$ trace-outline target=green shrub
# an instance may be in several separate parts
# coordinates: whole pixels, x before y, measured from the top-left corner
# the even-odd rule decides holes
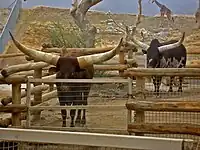
[[[53,23],[50,29],[48,29],[50,36],[50,40],[53,47],[57,47],[62,48],[60,47],[71,48],[82,48],[87,46],[84,43],[84,39],[79,28],[71,24],[67,27],[62,24],[59,22],[53,22]],[[95,77],[106,77],[105,71],[100,71],[96,70],[94,74]],[[96,46],[101,44],[101,37],[99,38],[97,38]]]
[[[72,48],[76,48],[85,47],[84,40],[81,34],[81,33],[78,28],[74,26],[70,23],[68,27],[65,26],[59,22],[53,22],[51,29],[48,29],[50,35],[50,39],[51,43],[54,47],[59,47]]]

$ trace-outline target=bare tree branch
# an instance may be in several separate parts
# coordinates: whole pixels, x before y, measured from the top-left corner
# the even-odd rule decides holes
[[[95,42],[96,28],[96,27],[91,25],[90,23],[86,18],[86,14],[89,9],[93,6],[104,0],[81,0],[79,3],[79,0],[72,0],[72,7],[70,11],[71,14],[74,19],[74,20],[76,24],[81,30],[83,33],[85,41],[86,46],[89,47],[94,47]]]
[[[111,15],[110,10],[107,14],[110,20],[111,19],[112,19],[114,24],[118,27],[120,28],[116,30],[118,30],[124,33],[125,33],[125,29],[123,28],[119,25],[118,24],[113,18]],[[124,24],[124,23],[123,22],[123,24]]]
[[[142,0],[138,0],[138,14],[136,20],[136,26],[135,24],[136,28],[141,22],[142,10],[142,3],[141,5]]]

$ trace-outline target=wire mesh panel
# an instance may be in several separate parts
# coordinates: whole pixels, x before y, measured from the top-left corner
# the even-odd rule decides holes
[[[168,101],[181,101],[185,100],[190,101],[200,100],[200,78],[198,77],[185,77],[181,78],[182,83],[178,82],[180,81],[179,77],[172,78],[165,76],[167,77],[153,77],[151,78],[149,77],[150,80],[146,80],[144,92],[145,99],[149,101],[159,100]],[[134,94],[136,94],[136,91],[134,91]],[[171,89],[170,87],[171,84]]]
[[[77,145],[59,144],[49,144],[41,143],[23,142],[18,142],[2,141],[0,147],[1,145],[0,150],[137,150],[135,149],[119,148],[111,147],[107,147],[89,146]]]
[[[182,108],[182,111],[178,110],[176,112],[175,108],[179,106],[173,105],[172,102],[183,102],[186,109],[192,106],[192,102],[200,102],[200,77],[183,77],[181,84],[179,77],[175,76],[174,80],[170,80],[170,76],[159,76],[151,75],[151,81],[143,79],[145,81],[142,92],[142,97],[141,94],[140,87],[143,87],[140,85],[138,85],[139,89],[137,88],[133,91],[136,96],[136,102],[145,101],[146,103],[139,108],[135,107],[138,109],[138,113],[141,113],[141,118],[135,122],[134,131],[137,129],[141,131],[144,130],[149,130],[143,133],[148,133],[150,134],[143,134],[147,136],[164,137],[193,139],[199,142],[200,138],[199,134],[200,120],[200,113],[197,111],[184,111],[184,108]],[[163,104],[162,108],[161,105],[155,112],[154,109],[149,106],[148,111],[144,109],[148,107],[146,107],[150,102],[159,104]],[[183,133],[180,128],[191,128],[191,133]],[[166,108],[171,106],[172,108],[174,106],[174,110],[169,112]],[[136,112],[134,110],[134,115],[132,119],[135,120]],[[144,115],[142,115],[140,108],[144,111]],[[167,83],[163,81],[167,79],[169,80]],[[199,105],[197,103],[196,109]],[[177,131],[174,131],[176,127]],[[138,93],[140,96],[138,97]],[[141,127],[141,129],[137,128]],[[144,106],[145,108],[141,107]],[[137,86],[137,80],[136,83]]]
[[[38,105],[30,107],[30,114],[34,115],[34,111],[38,110],[42,110],[40,120],[32,120],[30,126],[35,127],[54,127],[52,128],[68,127],[72,127],[72,121],[75,127],[94,128],[101,128],[116,129],[120,130],[121,129],[126,130],[126,110],[125,105],[127,101],[128,97],[128,82],[125,78],[125,80],[115,79],[117,80],[108,80],[96,83],[91,80],[87,82],[83,83],[68,83],[60,82],[56,84],[58,88],[54,87],[56,94],[52,97],[46,101]],[[66,126],[65,126],[65,121],[63,126],[63,122],[66,120]],[[77,108],[71,109],[72,106]],[[81,109],[83,107],[86,109]],[[68,108],[65,107],[68,106]]]

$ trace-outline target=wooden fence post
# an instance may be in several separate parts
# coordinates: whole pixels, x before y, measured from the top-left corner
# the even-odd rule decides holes
[[[42,101],[42,93],[43,92],[39,91],[35,93],[34,96],[34,104],[36,104],[36,105],[41,103]],[[42,77],[42,69],[36,69],[38,70],[34,70],[34,78],[38,78],[41,79]],[[38,111],[34,112],[33,120],[40,120],[40,117],[41,111]],[[34,87],[43,84],[41,83],[34,83]]]
[[[12,104],[21,104],[21,83],[13,83],[12,86]],[[12,113],[12,126],[21,126],[21,119],[20,121],[21,113],[19,112],[17,113]]]
[[[123,49],[120,49],[119,56],[119,63],[121,64],[125,64],[125,55]],[[119,76],[123,76],[124,71],[119,71]]]
[[[136,76],[136,101],[143,101],[145,98],[144,92],[145,86],[145,81],[144,77],[138,76]],[[133,122],[138,123],[143,123],[145,120],[145,116],[144,111],[136,110],[135,113],[135,121]],[[138,133],[134,134],[138,136],[142,136],[145,134]]]
[[[26,86],[27,84],[27,90],[26,105],[28,109],[27,110],[26,126],[28,129],[31,125],[31,120],[30,116],[31,114],[30,110],[31,102],[31,84],[29,80],[29,77]]]
[[[54,89],[54,83],[50,83],[49,86],[49,92],[53,91]],[[55,73],[53,69],[51,68],[48,69],[49,75],[53,75]]]
[[[128,81],[128,100],[129,102],[132,98],[132,86],[133,88],[132,81],[133,81],[129,76]],[[129,124],[130,124],[132,120],[132,110],[129,110],[128,108],[127,113],[127,127],[128,125]]]

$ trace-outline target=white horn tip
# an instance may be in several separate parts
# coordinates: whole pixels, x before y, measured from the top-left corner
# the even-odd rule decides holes
[[[184,31],[181,39],[181,43],[184,41],[185,37],[185,33]]]

